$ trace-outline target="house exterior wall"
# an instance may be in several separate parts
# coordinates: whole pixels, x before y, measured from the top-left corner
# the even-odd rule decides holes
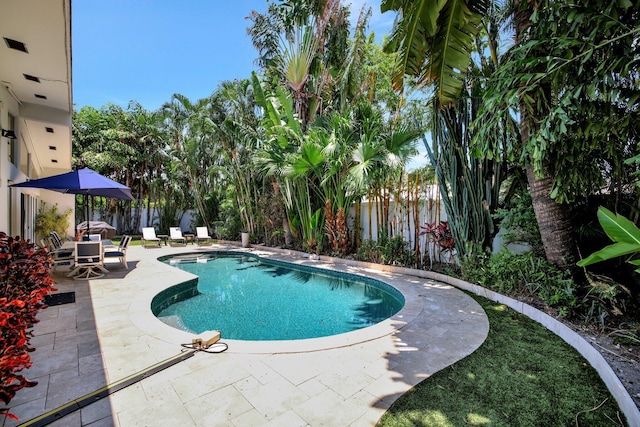
[[[24,163],[29,170],[31,179],[39,178],[38,169],[29,165],[31,157],[28,144],[23,142],[24,129],[20,129],[21,117],[20,106],[3,85],[0,85],[0,122],[2,129],[13,130],[18,138],[12,142],[15,144],[14,153],[17,157],[11,162],[9,158],[11,139],[1,136],[0,151],[0,230],[12,236],[34,239],[34,228],[35,218],[40,200],[51,206],[57,203],[59,212],[75,209],[74,196],[41,189],[13,189],[8,186],[14,182],[23,182],[27,177],[19,166]],[[69,235],[73,235],[74,226],[71,220],[67,231]],[[10,115],[16,119],[12,129],[10,125]],[[72,212],[70,219],[74,217]]]
[[[19,210],[16,205],[16,197],[13,190],[9,189],[8,185],[12,170],[16,168],[9,162],[9,154],[11,139],[4,137],[0,137],[0,231],[4,231],[12,235],[16,235],[15,223],[14,218],[19,217]],[[2,129],[8,130],[12,130],[9,123],[9,118],[10,114],[16,118],[19,113],[19,106],[16,100],[12,97],[4,86],[0,84],[0,124]]]
[[[13,236],[34,239],[35,216],[41,200],[49,204],[57,203],[61,211],[74,207],[74,197],[44,190],[10,188],[12,184],[71,171],[72,161],[71,153],[72,95],[71,43],[71,0],[30,0],[26,1],[0,1],[0,57],[0,123],[2,130],[12,130],[17,138],[0,137],[0,230]],[[68,230],[73,231],[72,219]]]

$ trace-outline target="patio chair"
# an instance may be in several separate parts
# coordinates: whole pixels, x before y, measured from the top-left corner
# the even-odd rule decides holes
[[[54,250],[57,250],[61,248],[63,244],[62,240],[59,235],[56,231],[52,231],[51,233],[50,231],[50,235],[49,239]]]
[[[41,247],[49,253],[53,261],[53,271],[60,272],[66,272],[70,271],[73,264],[73,248],[65,248],[59,247],[57,250],[53,243],[53,239],[51,236],[48,238],[43,238],[40,243]],[[59,245],[62,245],[61,241]]]
[[[207,227],[197,227],[196,230],[196,242],[199,246],[201,243],[201,241],[211,244],[212,240],[211,236],[208,235],[208,231]]]
[[[104,267],[103,249],[102,251],[102,241],[89,241],[85,242],[75,242],[74,260],[75,264],[73,270],[66,277],[72,277],[76,280],[104,277],[104,273],[110,272]]]
[[[54,261],[54,269],[59,261],[63,261],[64,265],[68,266],[73,257],[73,249],[68,247],[63,248],[63,243],[57,232],[52,231],[49,236],[49,251]]]
[[[101,238],[101,234],[89,234],[88,236],[88,240],[91,241],[98,241],[102,240]]]
[[[143,234],[142,237],[142,243],[145,248],[147,247],[147,242],[155,242],[159,248],[161,240],[156,236],[155,229],[152,227],[145,227],[141,229]]]
[[[128,235],[124,235],[118,247],[116,248],[109,248],[105,249],[103,254],[105,259],[112,258],[118,258],[121,264],[128,270],[128,267],[126,259],[126,254],[128,245],[132,238],[132,237]]]
[[[169,231],[170,231],[169,243],[172,247],[174,243],[178,243],[184,245],[186,245],[186,240],[185,238],[182,234],[180,227],[170,227]]]

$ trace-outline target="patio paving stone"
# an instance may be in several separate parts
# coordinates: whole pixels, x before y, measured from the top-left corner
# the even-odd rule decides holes
[[[229,344],[229,351],[219,354],[199,353],[71,414],[50,425],[67,427],[194,426],[373,426],[395,400],[417,383],[474,351],[486,338],[488,327],[486,315],[473,299],[451,286],[425,279],[361,267],[353,262],[314,261],[273,251],[249,249],[264,256],[335,270],[362,274],[386,281],[402,291],[408,303],[394,318],[352,333],[318,339],[283,342],[244,342],[221,338]],[[131,246],[128,253],[129,271],[115,263],[107,266],[110,273],[99,279],[77,282],[55,273],[57,292],[76,292],[76,303],[50,307],[39,314],[40,323],[34,326],[32,344],[38,349],[31,355],[34,363],[25,375],[40,382],[37,387],[20,390],[9,406],[23,422],[108,384],[143,370],[183,351],[179,343],[190,342],[193,335],[170,327],[150,314],[150,302],[154,295],[169,286],[190,279],[191,275],[156,260],[159,256],[219,249],[243,250],[229,245],[214,245],[207,247],[164,247],[153,249]],[[11,427],[19,423],[6,419],[0,426]]]
[[[234,386],[230,385],[206,394],[192,400],[184,405],[198,426],[213,426],[226,420],[233,420],[254,408]],[[212,402],[216,404],[212,406]]]

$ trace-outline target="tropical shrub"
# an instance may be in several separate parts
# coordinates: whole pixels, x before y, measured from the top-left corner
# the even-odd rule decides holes
[[[65,236],[67,233],[67,229],[69,226],[69,218],[73,210],[69,209],[62,213],[58,213],[58,205],[48,206],[45,202],[41,201],[35,219],[35,232],[38,239],[48,236],[50,232],[55,231],[61,236]]]
[[[357,259],[362,261],[383,264],[410,267],[414,265],[415,254],[409,249],[408,244],[400,235],[389,238],[383,234],[378,241],[370,240],[363,241],[360,246],[357,253]]]
[[[610,280],[599,280],[598,276],[587,274],[587,278],[589,285],[585,288],[587,292],[581,292],[578,302],[579,311],[585,323],[591,323],[595,322],[604,328],[606,318],[611,315],[620,316],[624,314],[627,310],[627,296],[623,291],[624,287]]]
[[[529,192],[524,191],[513,196],[513,205],[509,208],[498,208],[494,215],[494,219],[500,222],[500,227],[505,230],[504,238],[507,243],[527,243],[535,254],[542,256],[544,251],[536,217],[534,211],[531,196]]]
[[[600,207],[597,214],[600,224],[607,235],[614,243],[594,253],[577,263],[580,266],[585,266],[607,260],[623,256],[627,256],[631,257],[628,262],[636,266],[640,266],[640,260],[636,259],[630,259],[634,255],[640,253],[640,229],[631,221],[619,214],[615,214],[604,207]],[[640,273],[640,267],[635,271]]]
[[[36,350],[28,345],[32,333],[27,331],[38,322],[36,316],[40,309],[45,308],[44,297],[53,290],[54,281],[51,277],[52,259],[45,249],[36,250],[34,244],[29,241],[15,239],[0,231],[0,399],[7,405],[14,396],[17,391],[25,387],[34,387],[38,382],[31,381],[18,373],[32,365],[29,353]],[[0,409],[2,414],[15,418],[15,417]]]
[[[371,240],[367,239],[362,241],[357,251],[356,258],[361,261],[382,264],[383,260],[380,248],[378,244],[375,240]]]
[[[380,245],[382,253],[383,264],[411,267],[414,265],[415,255],[409,248],[409,244],[399,234],[390,238],[383,236],[380,240]]]
[[[240,214],[237,207],[232,198],[228,196],[228,197],[222,200],[220,207],[220,217],[223,219],[214,222],[216,238],[224,240],[239,240],[242,231],[244,231]]]
[[[576,287],[568,271],[561,271],[544,259],[537,257],[531,252],[527,252],[520,254],[510,252],[505,250],[491,256],[481,253],[464,260],[462,266],[463,279],[480,285],[503,294],[513,296],[537,296],[547,305],[557,308],[562,316],[572,313],[577,303],[575,292]]]
[[[630,220],[619,214],[615,214],[604,207],[600,207],[597,213],[598,219],[605,233],[614,243],[595,252],[577,263],[578,266],[585,267],[589,265],[622,257],[627,257],[627,262],[637,267],[640,266],[640,260],[636,258],[640,251],[640,229]],[[605,318],[610,314],[621,315],[627,313],[627,302],[631,293],[630,289],[606,277],[593,274],[585,270],[585,276],[590,286],[582,297],[580,303],[586,321],[596,320],[604,327]],[[634,271],[640,274],[640,267]]]

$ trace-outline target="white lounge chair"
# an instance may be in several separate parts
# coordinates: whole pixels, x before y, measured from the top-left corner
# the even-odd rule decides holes
[[[128,270],[128,267],[126,259],[126,254],[128,245],[132,238],[132,237],[128,235],[124,235],[118,247],[113,249],[109,248],[104,250],[104,258],[109,259],[107,258],[112,258],[117,257],[122,265]]]
[[[62,240],[56,231],[51,231],[49,239],[53,250],[57,250],[61,248],[63,244]]]
[[[207,243],[211,244],[212,238],[208,235],[208,231],[207,227],[197,227],[196,230],[196,242],[199,246],[201,243],[201,241]]]
[[[155,242],[155,245],[156,243],[159,248],[161,240],[156,236],[155,229],[152,227],[145,227],[141,229],[143,234],[142,237],[142,243],[145,248],[146,248],[147,244],[146,242]]]
[[[49,253],[53,261],[53,271],[58,272],[68,272],[72,269],[74,261],[73,252],[74,254],[74,248],[61,248],[57,250],[53,250],[53,245],[49,244],[50,245],[43,246]]]
[[[182,234],[180,227],[170,227],[169,232],[170,230],[169,242],[172,247],[174,243],[185,245],[186,245],[186,240],[184,236]]]
[[[54,271],[69,271],[73,263],[73,256],[74,248],[67,246],[63,247],[64,243],[56,231],[52,231],[49,236],[48,240],[49,242],[48,249],[54,262]],[[46,242],[42,242],[44,248],[46,246]]]
[[[84,279],[97,278],[104,276],[104,274],[109,272],[104,266],[103,258],[102,241],[87,241],[83,242],[75,242],[74,261],[75,264],[73,270],[66,277],[72,277],[76,280]]]

